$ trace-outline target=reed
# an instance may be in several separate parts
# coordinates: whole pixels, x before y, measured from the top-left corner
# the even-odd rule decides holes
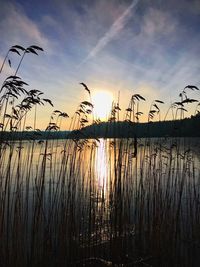
[[[6,140],[0,139],[0,266],[138,266],[198,266],[199,257],[200,193],[200,173],[198,153],[199,139],[163,138],[151,138],[141,139],[137,138],[113,139],[91,139],[84,135],[82,139],[50,140],[39,141],[35,140]],[[42,50],[35,45],[25,49],[15,46],[16,51],[24,51],[14,75],[7,78],[1,87],[1,133],[6,130],[13,131],[19,130],[28,132],[27,124],[29,112],[35,112],[35,121],[33,127],[36,135],[40,132],[35,129],[37,114],[37,105],[49,104],[53,105],[49,99],[43,98],[42,92],[35,90],[27,90],[27,84],[16,75],[28,50],[33,53]],[[79,130],[90,122],[94,122],[91,92],[86,85],[82,84],[89,94],[89,101],[85,100],[78,107],[71,121],[71,130]],[[132,123],[139,120],[140,113],[139,108],[139,100],[146,100],[138,94],[131,96],[130,104],[125,113],[124,119]],[[47,132],[59,131],[64,119],[68,119],[68,113],[55,110],[46,129]],[[156,100],[152,103],[148,116],[149,120],[160,114],[160,108],[157,104],[163,104],[162,100]],[[119,120],[121,110],[118,101],[111,109],[110,124]],[[187,98],[175,105],[177,109],[183,105],[193,103],[193,99]],[[152,112],[154,106],[157,112]]]

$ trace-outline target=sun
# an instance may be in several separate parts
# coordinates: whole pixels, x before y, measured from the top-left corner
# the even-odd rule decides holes
[[[103,90],[94,92],[94,94],[92,98],[92,101],[94,105],[94,114],[96,119],[105,120],[107,120],[109,115],[110,114],[113,100],[113,94],[108,91],[101,91]]]

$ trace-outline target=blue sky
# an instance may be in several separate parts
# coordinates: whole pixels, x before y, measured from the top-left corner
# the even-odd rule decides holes
[[[148,100],[140,107],[146,112],[141,120],[147,120],[147,110],[154,99],[162,99],[167,104],[163,108],[163,115],[171,103],[178,100],[179,93],[187,84],[200,85],[200,63],[199,59],[200,49],[200,0],[136,0],[132,1],[126,0],[85,0],[80,1],[74,0],[30,1],[26,0],[10,1],[0,0],[0,63],[9,47],[16,44],[26,47],[33,44],[41,46],[45,51],[38,56],[27,55],[19,73],[30,85],[30,89],[36,88],[44,92],[46,96],[53,101],[55,108],[65,112],[72,116],[80,101],[87,99],[87,94],[78,83],[82,82],[86,83],[92,92],[96,90],[107,90],[111,92],[116,100],[120,90],[120,103],[122,110],[126,109],[132,94],[139,93]],[[48,122],[51,111],[51,107],[41,109],[39,127]],[[12,70],[7,65],[3,74],[13,73],[18,59],[17,55],[12,55]],[[189,97],[199,97],[199,92],[195,93],[191,91]],[[189,114],[193,113],[196,106],[191,106]]]

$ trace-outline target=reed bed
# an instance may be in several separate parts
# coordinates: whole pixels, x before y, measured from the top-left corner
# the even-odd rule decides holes
[[[200,170],[199,139],[179,138],[161,138],[89,139],[86,135],[83,139],[49,140],[1,140],[0,147],[0,265],[8,267],[13,266],[145,266],[198,266],[200,258]],[[6,130],[14,131],[19,130],[26,130],[28,112],[35,111],[37,106],[46,103],[53,104],[50,100],[43,97],[40,91],[26,91],[24,82],[16,74],[5,81],[1,90],[1,133]],[[71,129],[79,129],[87,123],[89,115],[94,122],[91,101],[83,101],[73,117],[71,124]],[[139,100],[146,100],[136,93],[132,98],[125,115],[125,120],[140,121]],[[58,131],[63,119],[69,117],[65,112],[53,111],[57,122],[50,121],[46,131]],[[18,46],[13,46],[9,52],[24,51],[19,63],[18,70],[26,53],[41,51],[37,46],[32,46],[24,50]],[[155,100],[151,105],[148,117],[150,122],[161,111],[157,104],[164,104],[159,100]],[[110,122],[115,121],[120,111],[119,102],[111,111]],[[176,102],[177,115],[181,106],[180,102]],[[180,116],[185,116],[182,108]],[[39,130],[33,129],[38,134]],[[86,87],[89,94],[90,90]]]
[[[2,266],[45,266],[59,266],[81,264],[82,260],[91,258],[102,259],[113,264],[131,264],[142,258],[146,264],[154,266],[167,266],[172,265],[193,266],[198,258],[199,242],[199,184],[200,180],[199,165],[199,159],[192,150],[188,151],[189,144],[179,144],[180,140],[150,140],[150,144],[145,140],[139,140],[139,149],[137,158],[133,158],[133,140],[119,140],[112,140],[88,141],[80,150],[73,140],[60,141],[55,153],[55,147],[50,141],[46,141],[42,144],[34,143],[34,149],[32,143],[24,141],[23,148],[19,149],[15,143],[5,150],[1,163],[1,185],[0,189],[1,203],[1,245],[0,249]]]

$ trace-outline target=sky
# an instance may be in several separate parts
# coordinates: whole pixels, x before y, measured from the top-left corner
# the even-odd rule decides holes
[[[200,0],[108,0],[45,0],[41,1],[19,0],[0,0],[0,66],[8,49],[13,45],[17,44],[26,47],[33,45],[41,46],[45,52],[39,52],[39,56],[28,54],[24,59],[18,75],[29,84],[29,89],[37,89],[43,91],[45,96],[53,101],[54,109],[50,106],[42,107],[39,111],[38,127],[43,128],[47,125],[52,111],[58,109],[69,114],[70,120],[81,101],[89,100],[88,94],[79,83],[84,82],[94,95],[97,90],[109,91],[117,102],[119,94],[120,105],[122,112],[128,107],[132,94],[140,94],[147,100],[139,105],[144,113],[141,118],[141,122],[147,120],[147,116],[150,105],[156,99],[164,101],[162,112],[163,117],[171,103],[179,100],[179,93],[189,84],[200,86],[200,63],[199,59],[200,49]],[[4,72],[0,77],[1,82],[6,75],[13,74],[20,59],[14,52],[10,57],[12,68],[6,65]],[[190,90],[187,95],[191,98],[199,97],[199,92],[194,92]],[[189,115],[195,112],[195,104],[187,107]],[[65,127],[69,127],[70,123],[66,122]]]

